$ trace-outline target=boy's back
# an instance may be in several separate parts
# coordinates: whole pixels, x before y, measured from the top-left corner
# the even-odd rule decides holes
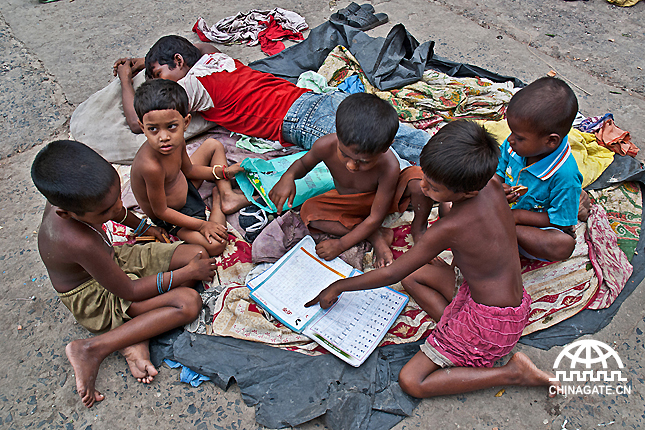
[[[40,229],[38,235],[38,245],[41,257],[48,271],[53,286],[57,292],[62,293],[69,291],[93,277],[79,263],[85,259],[92,259],[100,266],[100,262],[113,257],[114,251],[101,231],[94,233],[78,221],[71,218],[65,219],[55,214],[56,208],[48,203],[45,208]]]
[[[449,212],[435,223],[422,238],[418,245],[419,248],[427,251],[428,255],[434,255],[449,247],[454,257],[453,262],[460,270],[470,286],[473,299],[476,303],[500,307],[514,307],[519,305],[522,299],[522,283],[514,220],[501,184],[497,178],[493,178],[477,195],[453,206]]]

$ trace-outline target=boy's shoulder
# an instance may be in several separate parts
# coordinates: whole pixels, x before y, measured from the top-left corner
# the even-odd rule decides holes
[[[95,252],[97,248],[105,247],[105,240],[98,231],[93,231],[91,226],[84,225],[79,221],[72,218],[65,219],[56,214],[57,208],[48,204],[45,210],[38,235],[38,244],[42,259],[46,267],[51,270],[60,270],[62,266],[72,271],[70,264],[77,264],[78,257],[91,255],[98,260],[103,255],[110,259],[111,253],[99,253]]]
[[[167,160],[163,159],[161,155],[150,146],[146,140],[136,153],[131,166],[131,176],[138,176],[162,175],[167,167],[168,161],[172,160],[174,164],[181,166],[181,151],[185,150],[185,142],[182,148],[177,150],[178,156],[174,157],[167,157]]]

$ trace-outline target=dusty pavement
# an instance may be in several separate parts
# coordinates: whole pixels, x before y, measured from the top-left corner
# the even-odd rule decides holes
[[[178,371],[163,368],[153,384],[147,386],[137,383],[126,368],[125,360],[116,354],[107,358],[99,372],[97,386],[107,398],[89,411],[83,407],[75,393],[74,374],[64,355],[64,347],[71,339],[88,336],[56,298],[38,254],[35,236],[44,202],[29,180],[29,165],[42,143],[67,134],[67,120],[76,106],[111,80],[111,64],[121,56],[142,56],[159,36],[175,33],[197,40],[189,31],[199,15],[210,24],[239,11],[280,7],[300,13],[313,28],[328,18],[332,11],[349,3],[323,0],[287,0],[279,2],[164,0],[125,1],[77,0],[40,4],[35,0],[3,0],[0,4],[0,122],[4,136],[0,144],[0,306],[1,346],[0,351],[0,429],[38,428],[91,429],[147,428],[256,429],[253,409],[245,406],[236,386],[225,392],[208,382],[195,389],[178,381]],[[459,0],[447,1],[393,0],[372,2],[378,11],[388,13],[391,22],[369,32],[374,36],[385,36],[392,25],[401,22],[420,41],[435,40],[435,53],[452,60],[467,62],[529,82],[553,69],[570,82],[580,101],[581,111],[589,116],[613,112],[618,126],[631,132],[634,143],[645,148],[645,1],[630,8],[615,7],[602,0],[564,2],[560,0]],[[508,388],[500,398],[494,396],[498,389],[422,401],[413,414],[395,428],[582,429],[613,427],[639,428],[645,423],[643,388],[645,293],[642,284],[623,306],[610,325],[592,338],[612,345],[623,360],[632,391],[629,395],[572,395],[548,400],[545,389]],[[545,351],[519,345],[541,368],[550,369],[562,346]],[[219,47],[225,52],[246,62],[264,57],[258,47]],[[323,428],[321,421],[305,424],[304,429]]]

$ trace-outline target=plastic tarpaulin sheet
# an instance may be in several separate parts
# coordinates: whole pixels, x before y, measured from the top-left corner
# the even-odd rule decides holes
[[[151,360],[158,366],[164,358],[179,362],[192,370],[208,377],[224,390],[235,380],[240,389],[244,402],[249,406],[255,406],[257,423],[270,428],[294,427],[320,417],[325,425],[332,429],[382,430],[391,428],[411,413],[420,401],[402,392],[397,382],[399,371],[410,358],[419,351],[419,344],[394,345],[378,348],[360,367],[355,368],[343,362],[331,354],[314,357],[240,339],[193,334],[177,330],[151,342]]]
[[[402,87],[420,80],[425,69],[431,68],[456,77],[469,77],[478,76],[496,82],[513,81],[515,86],[525,86],[519,79],[500,75],[472,65],[452,62],[433,55],[434,41],[419,42],[400,24],[395,25],[386,37],[373,38],[353,27],[332,23],[328,21],[313,29],[306,40],[288,48],[276,55],[248,64],[251,68],[281,77],[295,83],[300,74],[306,71],[319,69],[329,53],[338,45],[345,46],[357,59],[370,82],[382,91]]]

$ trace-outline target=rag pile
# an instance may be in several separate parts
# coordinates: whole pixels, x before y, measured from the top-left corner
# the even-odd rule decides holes
[[[208,27],[204,19],[199,17],[192,30],[196,33],[203,42],[213,42],[225,44],[244,43],[252,47],[259,43],[263,52],[271,56],[282,51],[285,47],[281,40],[285,39],[294,40],[305,40],[302,31],[308,28],[304,18],[297,13],[280,8],[276,8],[272,10],[251,10],[247,12],[240,12],[234,16],[230,16],[220,20],[213,27]]]

